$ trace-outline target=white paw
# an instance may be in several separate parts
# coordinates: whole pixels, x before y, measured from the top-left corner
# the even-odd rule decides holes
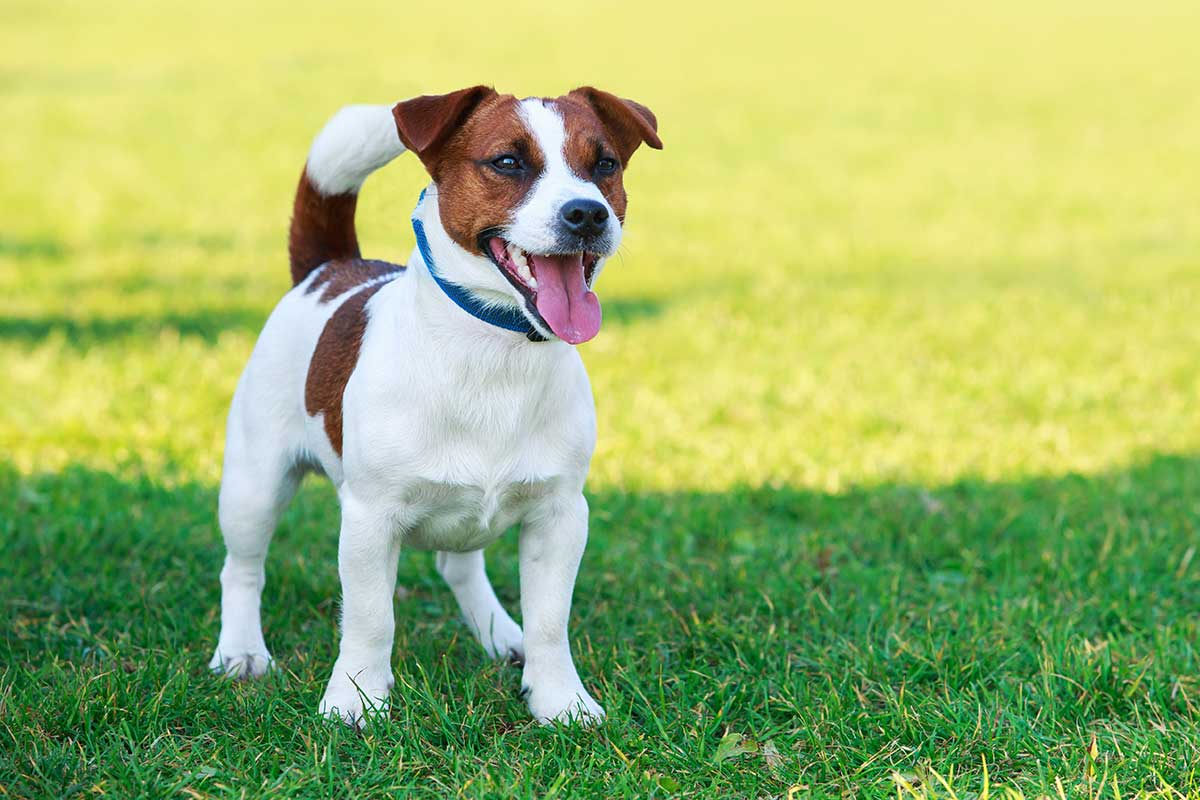
[[[379,674],[369,670],[359,670],[355,672],[336,666],[320,705],[319,712],[322,716],[338,719],[348,725],[361,729],[365,726],[368,717],[386,712],[388,707],[387,696],[395,681],[389,670]]]
[[[536,721],[544,725],[559,723],[580,725],[586,727],[594,726],[603,721],[606,715],[604,710],[590,695],[579,682],[575,681],[573,686],[548,687],[544,685],[539,689],[536,685],[532,688],[524,690],[530,711]]]
[[[239,653],[236,649],[232,652],[224,651],[219,645],[209,664],[209,669],[216,673],[238,680],[256,679],[266,674],[274,666],[274,661],[266,649],[247,650],[243,647]]]
[[[524,649],[522,628],[506,615],[476,635],[489,657],[494,659],[503,660],[519,665],[524,663]]]

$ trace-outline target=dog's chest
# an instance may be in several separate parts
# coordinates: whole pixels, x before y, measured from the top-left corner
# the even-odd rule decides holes
[[[373,399],[375,413],[349,416],[351,475],[369,475],[372,495],[389,506],[388,515],[397,520],[405,545],[422,549],[466,551],[482,548],[527,516],[546,496],[567,486],[581,488],[595,438],[594,414],[585,382],[579,392],[555,390],[539,385],[512,385],[498,388],[486,382],[467,391],[412,391],[411,384],[397,403],[397,394],[363,392],[360,399]]]
[[[520,482],[467,485],[421,480],[409,487],[403,505],[411,520],[403,535],[404,543],[415,548],[463,552],[484,547],[521,519],[545,490],[545,484]]]
[[[344,473],[350,492],[396,521],[405,544],[418,548],[457,551],[480,549],[530,513],[548,494],[581,490],[595,441],[595,413],[583,364],[575,351],[558,348],[491,352],[449,342],[433,345],[402,326],[375,337],[369,329],[358,368],[350,378],[345,397],[345,434]],[[412,313],[398,316],[404,322],[417,317]]]
[[[426,425],[423,436],[410,426],[404,436],[409,446],[394,466],[398,479],[393,488],[398,512],[406,522],[404,536],[407,545],[419,548],[458,551],[472,550],[485,546],[521,518],[560,481],[575,470],[562,457],[564,443],[560,438],[547,439],[536,431],[488,424],[486,432],[469,426],[446,426],[444,417],[439,423]]]

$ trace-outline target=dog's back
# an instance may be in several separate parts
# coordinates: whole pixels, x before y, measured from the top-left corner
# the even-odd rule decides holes
[[[340,484],[344,388],[356,363],[367,322],[367,302],[388,282],[405,274],[403,265],[361,258],[355,227],[355,213],[359,189],[370,174],[404,152],[389,108],[377,106],[350,106],[336,114],[315,138],[295,195],[289,239],[290,268],[294,286],[278,304],[266,322],[234,395],[227,429],[226,473],[230,472],[231,460],[254,456],[270,480],[276,473],[318,468]]]

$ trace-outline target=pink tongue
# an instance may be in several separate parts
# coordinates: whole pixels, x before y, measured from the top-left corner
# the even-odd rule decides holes
[[[601,308],[597,296],[587,288],[584,278],[583,257],[581,253],[553,256],[529,255],[533,277],[537,280],[536,301],[537,310],[555,334],[561,339],[571,344],[578,344],[590,340],[598,333],[601,322]]]

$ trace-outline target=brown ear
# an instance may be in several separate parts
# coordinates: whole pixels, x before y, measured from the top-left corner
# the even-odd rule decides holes
[[[481,85],[442,95],[423,95],[399,103],[392,109],[399,136],[406,148],[418,155],[427,168],[431,170],[438,150],[446,141],[465,121],[482,101],[497,94],[493,88]]]
[[[613,138],[623,164],[627,162],[639,145],[644,142],[653,149],[662,149],[662,142],[657,133],[657,119],[650,109],[641,104],[592,87],[579,87],[568,94],[581,98],[590,104]]]

